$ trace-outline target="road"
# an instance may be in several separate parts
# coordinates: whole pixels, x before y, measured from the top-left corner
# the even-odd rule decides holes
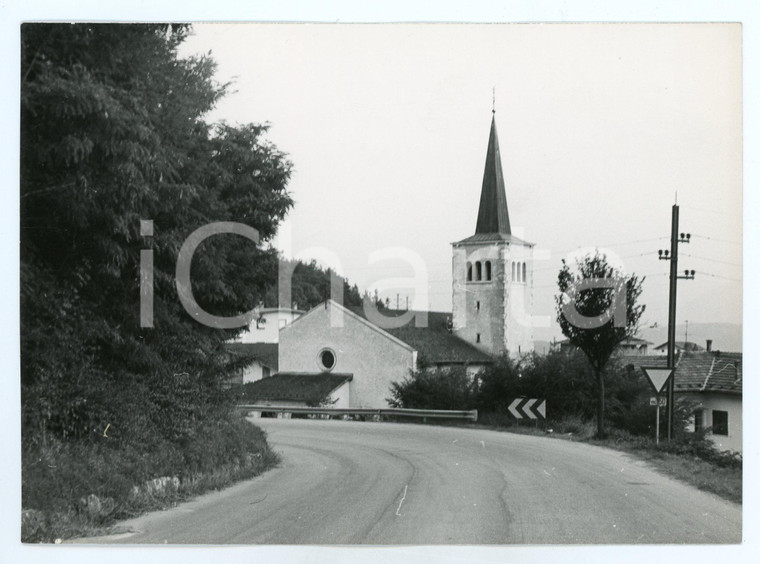
[[[151,513],[120,524],[126,534],[78,540],[82,542],[213,544],[535,544],[740,543],[742,507],[654,472],[647,464],[622,453],[590,445],[559,440],[476,429],[385,423],[262,419],[257,421],[269,434],[269,441],[283,455],[280,467],[220,492],[209,493],[170,510]]]

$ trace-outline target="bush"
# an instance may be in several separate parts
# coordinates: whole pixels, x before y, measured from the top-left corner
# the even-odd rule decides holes
[[[391,397],[387,401],[391,407],[402,408],[457,410],[471,409],[475,403],[475,384],[464,368],[457,367],[445,370],[431,369],[413,372],[400,382],[392,382],[391,387]]]
[[[277,457],[267,444],[265,432],[231,413],[227,418],[211,420],[198,425],[186,440],[179,443],[164,440],[147,448],[134,443],[119,444],[106,438],[91,442],[51,439],[44,445],[27,445],[22,460],[22,505],[25,509],[22,530],[22,541],[27,542],[47,542],[84,533],[94,527],[101,527],[149,509],[153,509],[211,488],[221,487],[237,480],[257,475],[277,462]],[[147,488],[143,485],[164,477],[161,488]],[[176,479],[177,487],[166,487],[165,482],[174,484]]]

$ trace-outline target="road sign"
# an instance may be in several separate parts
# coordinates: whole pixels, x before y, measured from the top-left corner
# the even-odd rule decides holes
[[[651,367],[642,367],[642,369],[647,376],[657,395],[664,387],[669,378],[673,372],[673,368]]]
[[[517,419],[546,419],[546,403],[544,399],[526,398],[517,398],[509,405],[508,410],[511,415]]]
[[[650,397],[650,406],[655,406],[659,404],[660,408],[666,406],[667,402],[667,398],[664,396],[662,397],[656,396],[654,397]]]

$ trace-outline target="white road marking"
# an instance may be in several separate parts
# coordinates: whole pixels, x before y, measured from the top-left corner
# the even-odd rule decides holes
[[[400,516],[399,512],[402,504],[405,499],[407,491],[408,485],[405,485],[404,492],[402,498],[399,503],[396,513],[397,516]]]

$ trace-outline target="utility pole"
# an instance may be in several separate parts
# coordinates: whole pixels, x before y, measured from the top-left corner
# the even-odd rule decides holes
[[[673,371],[667,385],[667,436],[668,440],[672,439],[672,435],[674,423],[674,398],[675,361],[677,283],[678,279],[694,279],[695,270],[686,270],[684,276],[678,276],[678,243],[690,243],[690,233],[678,233],[679,219],[679,206],[675,203],[672,208],[671,243],[670,251],[666,250],[658,250],[659,260],[670,260],[669,299],[667,367]]]

